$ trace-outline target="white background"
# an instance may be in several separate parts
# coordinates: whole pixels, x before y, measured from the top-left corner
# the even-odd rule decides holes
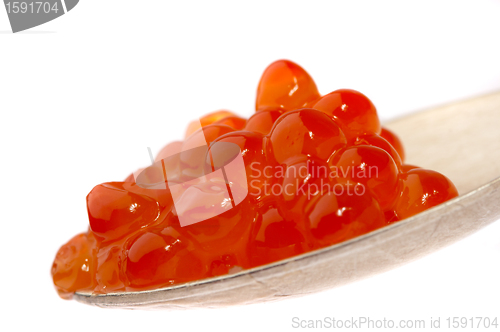
[[[454,245],[409,265],[347,286],[302,298],[267,304],[212,310],[208,309],[173,312],[150,312],[99,309],[59,299],[51,284],[50,268],[58,247],[87,227],[85,196],[97,183],[122,179],[137,168],[148,164],[147,146],[157,151],[169,141],[181,138],[188,121],[210,111],[226,108],[245,116],[251,115],[259,76],[268,64],[279,58],[288,58],[302,65],[315,79],[322,94],[340,88],[353,88],[369,95],[383,120],[436,105],[500,89],[500,1],[280,1],[216,2],[83,0],[70,13],[56,20],[23,33],[12,35],[5,10],[0,7],[0,72],[1,216],[0,303],[2,307],[0,330],[84,331],[89,330],[126,331],[279,331],[292,330],[292,318],[309,319],[367,317],[374,319],[426,319],[441,317],[442,328],[448,316],[498,316],[500,324],[500,222]]]

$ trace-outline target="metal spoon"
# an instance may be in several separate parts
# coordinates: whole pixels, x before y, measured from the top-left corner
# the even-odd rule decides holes
[[[338,286],[388,270],[433,252],[474,232],[500,218],[500,91],[485,96],[459,102],[403,117],[384,125],[400,135],[406,149],[408,163],[439,171],[449,177],[456,185],[461,195],[450,201],[410,218],[348,241],[267,265],[228,275],[147,291],[128,292],[93,295],[89,293],[76,293],[74,298],[81,302],[102,307],[143,308],[170,308],[215,307],[268,301],[307,294]]]

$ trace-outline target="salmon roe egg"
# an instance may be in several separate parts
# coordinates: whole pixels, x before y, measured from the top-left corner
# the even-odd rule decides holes
[[[338,177],[353,181],[353,182],[362,184],[366,190],[371,192],[373,196],[379,203],[381,207],[384,211],[390,209],[393,205],[398,193],[399,177],[398,167],[391,156],[385,150],[372,146],[354,146],[346,149],[339,157],[335,170]]]
[[[175,229],[168,227],[163,229],[152,229],[141,233],[127,245],[127,255],[124,270],[126,276],[131,287],[137,287],[146,288],[157,285],[167,285],[176,282],[184,282],[197,279],[204,277],[207,271],[206,265],[196,253],[202,250],[196,250],[194,243],[187,238],[178,233]]]
[[[304,107],[310,102],[314,101],[320,97],[318,90],[315,83],[309,74],[300,66],[288,60],[280,60],[273,63],[267,67],[262,76],[257,89],[256,108],[257,111],[269,107],[277,107],[289,111]]]
[[[452,182],[445,176],[435,171],[419,168],[412,169],[402,176],[403,188],[397,200],[395,208],[395,212],[400,219],[408,218],[425,210],[440,204],[458,196],[458,191]]]
[[[91,288],[95,276],[92,267],[95,267],[95,260],[96,242],[91,233],[89,234],[81,234],[77,235],[59,249],[53,263],[51,272],[54,284],[59,295],[65,299],[70,299],[75,291]]]
[[[308,240],[306,233],[305,224],[285,219],[276,207],[271,206],[264,209],[262,209],[257,218],[252,231],[252,238],[254,239],[250,244],[250,260],[252,265],[256,266],[265,264],[303,253],[311,249],[310,240]]]
[[[280,108],[267,108],[257,112],[249,118],[246,124],[245,131],[251,131],[266,135],[271,131],[272,127],[278,118],[283,114],[284,110]]]
[[[265,187],[272,183],[272,176],[266,175],[263,169],[272,167],[273,162],[268,159],[265,150],[264,136],[259,133],[248,131],[236,131],[222,136],[216,139],[213,143],[209,151],[213,154],[218,153],[219,147],[218,143],[232,143],[237,145],[240,149],[245,168],[245,175],[240,178],[240,180],[245,180],[248,190],[248,199],[258,201],[264,199],[268,194]],[[219,149],[226,150],[225,146],[221,145]]]
[[[185,136],[186,138],[193,134],[196,131],[200,129],[200,127],[198,126],[204,127],[215,123],[226,118],[231,117],[236,117],[236,114],[226,110],[220,110],[206,115],[200,118],[199,121],[194,121],[189,124],[187,128]]]
[[[312,157],[306,157],[302,156],[287,164],[284,168],[283,176],[281,178],[280,195],[277,200],[277,205],[284,217],[288,220],[299,221],[303,219],[304,209],[307,204],[312,198],[326,189],[328,190],[333,184],[329,168],[327,163],[320,159]]]
[[[324,160],[328,160],[330,156],[342,148],[346,146],[346,139],[339,127],[330,117],[323,113],[313,109],[302,109],[283,114],[281,117],[277,119],[269,135],[269,147],[274,158],[279,164],[284,164],[291,158],[295,158],[300,155],[312,156]]]
[[[397,165],[398,169],[402,169],[402,159],[399,153],[393,146],[393,145],[380,135],[374,134],[367,134],[357,137],[353,144],[354,146],[365,145],[374,146],[382,149],[388,153],[392,158]]]
[[[322,247],[341,242],[377,229],[386,225],[385,217],[377,201],[367,192],[360,192],[348,191],[347,187],[325,192],[321,195],[313,198],[307,208],[307,225],[318,246]]]
[[[226,125],[236,130],[243,130],[245,127],[246,123],[246,119],[236,116],[230,116],[223,118],[213,123],[217,124],[221,124]]]
[[[382,127],[380,135],[383,138],[388,141],[391,145],[397,152],[400,157],[402,162],[406,161],[405,160],[405,153],[403,145],[401,141],[397,135],[388,129],[383,127]]]
[[[158,218],[160,211],[159,205],[156,201],[149,197],[131,192],[125,189],[122,183],[105,183],[97,186],[87,195],[87,205],[90,227],[95,236],[105,241],[114,240],[152,223]]]
[[[358,91],[346,89],[341,89],[332,92],[322,97],[311,107],[329,115],[337,122],[348,138],[353,138],[368,133],[380,134],[381,128],[376,109],[372,102],[364,95]]]

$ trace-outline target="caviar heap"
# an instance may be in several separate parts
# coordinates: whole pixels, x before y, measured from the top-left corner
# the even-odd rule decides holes
[[[60,248],[52,267],[53,280],[60,297],[70,299],[75,291],[89,291],[97,293],[144,290],[232,273],[279,260],[344,241],[414,215],[457,196],[457,190],[448,178],[436,172],[405,164],[403,147],[397,136],[380,125],[375,106],[361,93],[353,90],[341,89],[322,96],[308,73],[292,61],[282,60],[273,63],[266,69],[258,86],[255,113],[247,120],[228,111],[219,111],[200,118],[201,128],[189,125],[184,142],[169,143],[155,159],[161,160],[189,146],[202,135],[207,143],[230,142],[239,146],[244,164],[248,195],[221,214],[189,225],[181,225],[170,189],[150,189],[140,186],[132,175],[122,182],[111,182],[98,185],[86,196],[90,228],[87,232],[76,236]],[[191,199],[190,204],[205,206],[221,202],[207,200]]]

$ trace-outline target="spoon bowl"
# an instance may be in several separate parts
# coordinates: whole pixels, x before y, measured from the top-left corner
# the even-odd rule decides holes
[[[407,219],[344,242],[266,265],[226,275],[153,290],[102,294],[79,292],[73,296],[77,301],[101,307],[128,308],[166,308],[219,307],[277,300],[317,292],[361,279],[389,270],[438,250],[471,234],[498,219],[500,214],[500,91],[484,96],[467,100],[409,115],[384,124],[401,138],[406,149],[407,163],[435,170],[444,174],[452,180],[460,193],[459,197]]]

